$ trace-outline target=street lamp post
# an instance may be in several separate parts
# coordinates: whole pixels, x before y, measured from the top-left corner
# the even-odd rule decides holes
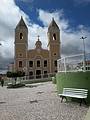
[[[84,71],[86,70],[86,61],[85,48],[85,41],[84,41],[87,37],[85,37],[81,36],[83,37],[79,38],[83,40],[83,50],[84,59],[83,63]]]

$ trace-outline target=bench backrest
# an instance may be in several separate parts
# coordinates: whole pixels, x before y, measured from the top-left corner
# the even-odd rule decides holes
[[[87,98],[88,92],[88,90],[86,89],[82,89],[70,88],[63,88],[63,94],[74,95],[78,95],[83,96]]]

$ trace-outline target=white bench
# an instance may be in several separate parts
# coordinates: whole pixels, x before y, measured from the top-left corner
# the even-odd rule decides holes
[[[63,88],[63,93],[62,94],[58,94],[61,98],[62,96],[61,103],[65,97],[66,101],[67,101],[67,97],[75,98],[79,98],[80,100],[80,107],[82,102],[83,102],[83,100],[86,105],[86,100],[84,99],[86,99],[88,94],[88,90],[87,89],[83,89],[71,88]]]

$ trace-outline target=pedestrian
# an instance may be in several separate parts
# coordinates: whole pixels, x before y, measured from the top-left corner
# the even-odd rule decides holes
[[[4,80],[2,76],[1,81],[1,85],[3,88],[4,82]]]
[[[0,74],[0,82],[1,84],[2,77]]]
[[[0,83],[1,81],[1,74],[0,76]]]

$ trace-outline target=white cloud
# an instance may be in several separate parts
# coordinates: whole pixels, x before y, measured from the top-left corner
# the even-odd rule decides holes
[[[29,35],[29,46],[30,48],[34,47],[35,44],[34,43],[36,42],[38,34],[40,37],[41,42],[42,40],[42,47],[47,48],[48,40],[47,33],[48,27],[50,23],[51,22],[53,17],[54,17],[57,22],[57,23],[60,27],[60,28],[65,29],[68,27],[68,23],[67,19],[66,22],[63,18],[62,20],[63,14],[63,10],[52,12],[54,13],[50,13],[50,12],[39,9],[38,11],[37,9],[39,16],[38,15],[38,20],[39,20],[43,23],[44,27],[42,27],[36,24],[32,24],[29,29],[30,34]],[[61,22],[60,24],[60,19],[62,19]]]
[[[57,9],[55,12],[51,13],[47,11],[44,11],[40,9],[38,12],[39,12],[39,18],[38,19],[42,21],[44,25],[44,26],[48,26],[50,23],[53,17],[56,19],[54,20],[58,22],[56,23],[61,27],[59,28],[66,29],[68,26],[68,20],[62,19],[64,17],[64,13],[63,10],[58,11]],[[60,23],[60,21],[61,21],[61,22]]]
[[[1,55],[2,53],[3,57],[9,57],[14,56],[14,30],[16,25],[20,19],[21,15],[25,18],[28,19],[28,16],[15,5],[14,0],[3,0],[1,1],[0,2],[0,41],[2,44],[2,46],[0,46],[0,53]],[[7,50],[8,52],[10,54],[7,54]]]
[[[0,3],[0,42],[2,45],[0,47],[0,69],[1,67],[2,66],[6,65],[10,62],[12,62],[9,60],[13,60],[10,58],[14,58],[14,30],[16,26],[16,25],[20,19],[21,15],[27,20],[28,23],[28,17],[24,12],[20,10],[18,6],[17,7],[14,1],[15,0],[1,0]]]
[[[29,28],[29,49],[32,48],[36,47],[35,46],[35,42],[37,41],[37,37],[39,34],[40,38],[40,39],[42,43],[42,47],[46,48],[47,46],[47,27],[40,27],[40,26],[36,24],[32,24]]]
[[[85,41],[86,48],[86,52],[90,52],[89,46],[90,46],[89,44],[88,46],[90,35],[90,29],[85,27],[86,26],[80,25],[75,29],[77,30],[72,30],[74,29],[70,27],[69,22],[69,21],[65,19],[63,10],[59,11],[58,11],[51,13],[47,11],[39,10],[39,20],[41,20],[45,26],[48,26],[52,18],[53,17],[54,17],[56,22],[59,26],[60,30],[61,34],[60,32],[61,36],[60,35],[61,39],[61,46],[62,50],[61,50],[63,55],[69,55],[73,54],[82,53],[83,51],[83,43],[81,39],[79,38],[82,36],[87,36],[87,39]]]
[[[40,40],[42,41],[44,49],[45,48],[47,48],[48,39],[47,37],[47,33],[48,25],[50,24],[52,17],[54,17],[56,22],[59,26],[60,28],[62,51],[63,55],[67,55],[74,54],[81,52],[82,52],[83,48],[82,42],[80,38],[82,36],[87,36],[87,38],[85,41],[86,47],[86,51],[89,51],[90,46],[89,41],[90,36],[89,33],[89,29],[82,25],[79,25],[76,30],[77,31],[73,31],[70,27],[68,18],[67,20],[65,19],[63,10],[58,11],[57,9],[55,12],[50,13],[49,11],[45,11],[40,9],[38,11],[38,20],[39,20],[43,23],[44,27],[39,26],[39,25],[34,23],[30,23],[30,21],[29,16],[28,16],[15,4],[14,0],[3,0],[1,1],[0,2],[0,41],[2,44],[2,46],[0,46],[0,57],[4,58],[2,59],[13,58],[14,56],[14,30],[16,26],[19,21],[21,16],[23,16],[25,21],[28,26],[29,32],[29,48],[31,48],[35,47],[35,43],[37,39],[37,36],[40,35]]]

